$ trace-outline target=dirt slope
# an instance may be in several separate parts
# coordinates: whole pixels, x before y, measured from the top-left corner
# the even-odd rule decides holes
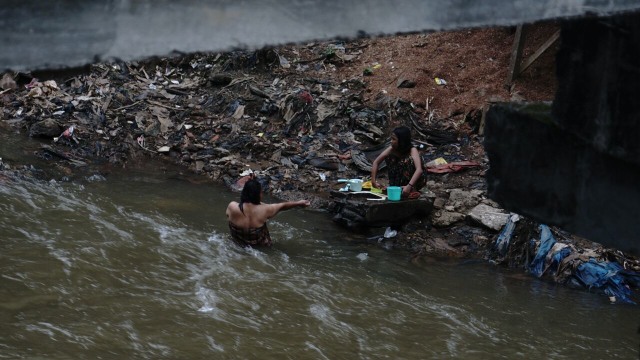
[[[408,100],[425,111],[426,119],[462,119],[463,115],[480,108],[488,101],[552,101],[556,89],[555,64],[555,54],[558,44],[553,45],[516,79],[509,88],[505,84],[507,79],[515,32],[515,28],[486,28],[424,34],[401,35],[392,37],[360,40],[343,44],[346,54],[355,55],[352,60],[338,61],[320,70],[332,74],[337,81],[346,81],[355,78],[365,80],[367,96],[371,101],[383,91],[390,97]],[[542,23],[526,26],[524,50],[521,57],[527,60],[559,27],[554,23]],[[301,59],[310,59],[319,56],[318,52],[327,48],[316,44],[283,50],[283,54],[295,59],[295,51]],[[404,80],[415,83],[414,87],[397,87]],[[445,79],[446,85],[436,85],[435,78]],[[371,75],[362,75],[366,69],[371,69]]]

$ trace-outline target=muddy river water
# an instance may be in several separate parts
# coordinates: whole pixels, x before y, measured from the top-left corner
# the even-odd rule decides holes
[[[71,182],[0,179],[0,358],[59,359],[135,358],[140,359],[347,359],[428,359],[432,358],[505,359],[589,359],[638,358],[640,313],[635,305],[611,305],[605,296],[571,289],[535,279],[518,271],[508,271],[481,261],[423,259],[412,262],[406,253],[387,250],[335,226],[326,213],[307,209],[284,212],[269,224],[276,245],[271,249],[243,250],[230,243],[224,213],[227,202],[238,197],[224,187],[190,181],[173,171],[161,170],[147,164],[148,168],[111,171],[104,179],[84,177]],[[2,138],[0,157],[11,158],[8,140]]]

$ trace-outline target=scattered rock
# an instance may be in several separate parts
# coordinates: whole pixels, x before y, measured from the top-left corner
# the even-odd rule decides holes
[[[506,224],[510,214],[505,213],[500,209],[496,208],[483,204],[479,204],[471,210],[469,214],[469,218],[477,223],[482,225],[492,230],[496,231],[500,231],[504,226]]]
[[[57,121],[49,118],[35,123],[30,127],[29,134],[32,137],[39,137],[52,139],[60,135],[63,131],[63,129]]]

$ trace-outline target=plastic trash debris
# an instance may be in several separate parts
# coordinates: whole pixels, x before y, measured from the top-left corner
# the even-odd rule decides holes
[[[495,248],[501,256],[505,255],[509,246],[515,228],[516,222],[520,220],[520,217],[516,214],[514,214],[509,217],[507,222],[501,231],[494,244]]]
[[[14,90],[18,88],[17,84],[16,83],[11,74],[7,72],[8,73],[5,73],[0,81],[0,90],[7,90],[12,89]]]
[[[548,264],[544,272],[549,271],[553,272],[557,272],[558,269],[562,261],[573,252],[572,248],[565,244],[560,243],[556,243],[552,248],[547,256],[546,260]]]
[[[544,225],[539,225],[540,233],[540,244],[538,250],[534,259],[531,263],[529,267],[531,272],[537,277],[541,277],[544,273],[543,269],[544,262],[549,251],[556,242],[548,226]],[[530,241],[534,241],[533,239]]]
[[[54,142],[58,142],[60,138],[73,139],[74,129],[75,131],[75,127],[76,126],[72,125],[64,131],[63,132],[59,137],[54,137]]]
[[[140,135],[137,139],[137,143],[140,144],[138,145],[144,148],[145,146],[145,140],[144,135]]]
[[[631,288],[637,288],[640,283],[640,273],[627,269],[618,262],[598,259],[599,255],[593,250],[585,252],[576,250],[571,244],[567,244],[556,241],[549,227],[545,225],[539,225],[540,238],[534,259],[528,266],[530,272],[537,277],[541,277],[545,274],[552,274],[556,281],[564,276],[564,272],[570,271],[570,275],[562,282],[574,287],[596,290],[607,295],[611,303],[623,303],[636,304],[637,300],[632,292]],[[498,237],[494,245],[497,249],[501,249],[499,245],[503,243],[502,236],[507,237],[508,222]],[[537,243],[535,239],[531,239],[531,244]]]
[[[631,289],[627,286],[624,275],[639,277],[640,274],[629,274],[625,273],[621,265],[615,262],[599,262],[592,258],[589,262],[585,262],[579,265],[576,269],[574,276],[581,284],[590,289],[593,288],[602,289],[607,296],[615,298],[613,302],[619,300],[625,303],[636,304],[631,298]]]
[[[283,56],[278,54],[279,62],[280,66],[283,68],[287,69],[291,66],[288,60]]]
[[[39,80],[36,78],[32,78],[30,82],[29,83],[24,85],[26,89],[31,89],[36,87],[39,86]]]
[[[370,76],[374,74],[374,70],[380,69],[381,65],[376,63],[372,66],[366,67],[363,71],[363,75],[368,76]]]
[[[439,165],[431,166],[426,166],[427,171],[430,173],[447,173],[460,171],[466,168],[480,166],[480,164],[476,162],[470,161],[461,161]]]
[[[248,176],[254,174],[254,171],[251,169],[246,169],[248,170],[244,170],[240,175],[241,177]]]
[[[396,236],[398,231],[391,229],[391,227],[387,227],[384,234],[384,238],[392,238]]]
[[[440,157],[436,159],[428,162],[428,163],[425,164],[426,167],[434,167],[434,166],[447,164],[447,162],[444,158]]]
[[[443,79],[437,77],[434,79],[436,84],[439,85],[447,85],[447,82]]]
[[[62,133],[61,136],[68,138],[69,138],[74,135],[73,134],[76,126],[72,125]]]
[[[94,174],[86,178],[87,181],[92,182],[99,182],[106,181],[106,178],[103,176],[99,174]]]
[[[311,104],[313,102],[313,98],[311,94],[307,91],[305,90],[303,90],[298,93],[298,98],[302,101],[307,104]]]

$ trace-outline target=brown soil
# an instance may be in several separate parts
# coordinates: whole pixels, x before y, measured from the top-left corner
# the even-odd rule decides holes
[[[552,101],[557,87],[555,72],[555,54],[557,50],[557,42],[545,52],[509,86],[506,85],[515,33],[515,28],[487,28],[461,31],[405,35],[383,38],[361,40],[345,44],[346,53],[359,54],[351,61],[344,61],[322,70],[324,76],[330,75],[338,82],[356,78],[366,81],[367,98],[372,101],[378,93],[383,92],[393,99],[399,98],[407,100],[424,111],[426,119],[453,119],[483,107],[487,102],[506,101]],[[560,27],[554,23],[541,23],[527,28],[522,56],[523,61],[533,54]],[[302,59],[312,58],[318,55],[317,51],[324,48],[314,44],[287,50],[297,51]],[[400,88],[396,85],[403,80],[415,82],[415,88]],[[446,85],[436,85],[435,78],[445,79]],[[373,75],[362,76],[366,68],[372,69]]]

